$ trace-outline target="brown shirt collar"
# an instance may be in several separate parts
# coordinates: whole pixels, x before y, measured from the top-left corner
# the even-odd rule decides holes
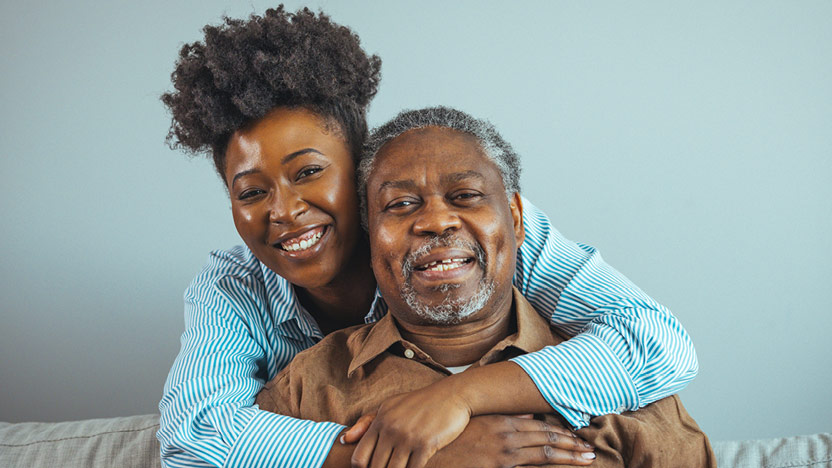
[[[564,340],[550,328],[548,321],[540,316],[516,288],[513,288],[513,297],[512,312],[516,317],[517,331],[499,342],[486,353],[474,366],[479,366],[542,349],[546,346],[556,344]],[[402,337],[392,314],[388,313],[378,321],[366,335],[360,334],[353,335],[350,339],[363,340],[363,343],[352,343],[350,347],[356,350],[355,356],[350,363],[348,370],[349,378],[358,369],[390,349],[393,345],[400,344],[403,348],[412,350],[416,356],[440,368],[445,368],[435,362],[417,346]]]

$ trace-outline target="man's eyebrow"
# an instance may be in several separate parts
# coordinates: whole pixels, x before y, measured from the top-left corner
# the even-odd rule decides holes
[[[481,180],[484,180],[485,178],[481,173],[475,170],[470,170],[466,171],[458,172],[444,175],[439,179],[444,183],[453,183],[462,181],[466,179],[473,178]]]
[[[281,159],[281,163],[285,164],[300,156],[304,154],[313,153],[323,155],[321,152],[313,148],[305,148],[286,155]],[[236,174],[232,180],[232,187],[238,178],[255,173],[259,173],[261,170],[254,168],[252,169],[245,170]]]
[[[457,172],[443,175],[440,179],[442,183],[454,183],[473,178],[483,180],[486,178],[479,172],[474,170],[469,170],[467,171]],[[413,190],[417,188],[417,184],[412,180],[396,180],[386,181],[381,184],[378,191],[380,192],[386,189],[396,189]]]
[[[378,192],[380,192],[386,189],[411,189],[411,190],[416,188],[416,183],[412,180],[394,180],[383,182],[380,186]]]

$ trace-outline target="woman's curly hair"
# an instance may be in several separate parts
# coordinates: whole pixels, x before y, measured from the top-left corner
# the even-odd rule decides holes
[[[221,25],[204,27],[204,41],[183,45],[171,77],[175,90],[162,95],[161,100],[172,113],[172,123],[166,141],[173,148],[183,148],[193,153],[211,153],[219,176],[224,180],[226,146],[232,133],[248,123],[260,119],[276,107],[303,107],[339,124],[341,132],[357,158],[367,134],[366,109],[376,92],[380,78],[381,59],[377,56],[368,56],[361,47],[359,39],[349,28],[334,23],[323,12],[316,15],[307,8],[288,14],[282,5],[260,16],[252,15],[247,21],[225,17]]]

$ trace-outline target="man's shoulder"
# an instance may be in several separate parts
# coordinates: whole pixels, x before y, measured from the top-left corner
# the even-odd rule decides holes
[[[369,332],[375,324],[362,324],[335,331],[324,337],[321,341],[309,348],[298,353],[287,368],[287,371],[298,374],[302,376],[321,375],[319,372],[309,373],[313,370],[323,370],[325,374],[334,373],[346,373],[351,361],[360,350]]]

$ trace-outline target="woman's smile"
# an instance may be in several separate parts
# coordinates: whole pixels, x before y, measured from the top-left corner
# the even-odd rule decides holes
[[[296,236],[292,235],[287,239],[276,242],[274,245],[288,252],[304,252],[318,244],[328,226],[323,226],[306,230],[301,234]]]

